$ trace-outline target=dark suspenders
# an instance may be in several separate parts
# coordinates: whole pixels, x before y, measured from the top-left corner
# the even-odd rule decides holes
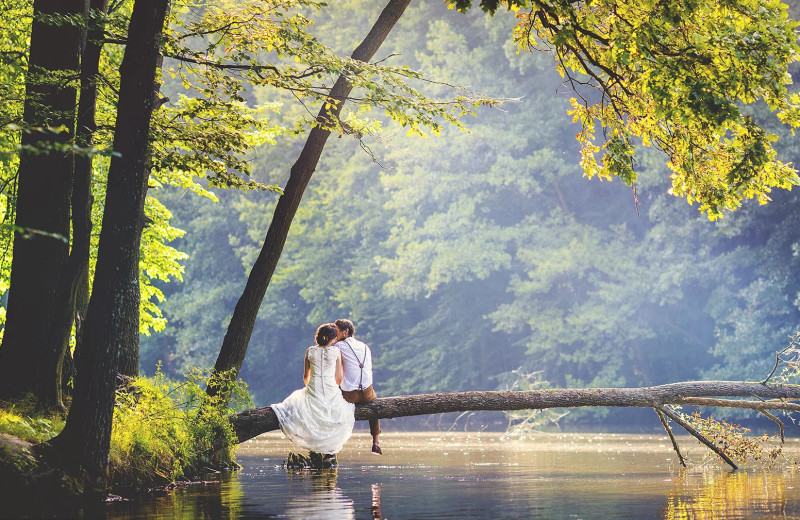
[[[357,361],[359,361],[360,373],[358,389],[359,391],[363,391],[362,380],[363,382],[363,374],[364,364],[366,360],[367,352],[365,347],[364,359],[363,361],[359,359],[352,346],[347,340],[351,338],[347,338],[343,341],[347,344]]]

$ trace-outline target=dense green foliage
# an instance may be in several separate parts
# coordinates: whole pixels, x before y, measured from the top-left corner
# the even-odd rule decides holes
[[[550,385],[643,385],[703,377],[758,378],[768,373],[772,354],[799,325],[796,244],[796,192],[775,191],[768,206],[744,202],[738,211],[715,223],[667,192],[672,183],[664,155],[652,148],[638,150],[636,192],[619,183],[583,179],[581,148],[574,135],[582,130],[566,114],[573,109],[547,54],[519,52],[510,35],[518,20],[501,9],[490,19],[475,11],[464,16],[437,4],[411,7],[381,53],[425,71],[429,76],[470,85],[475,90],[521,100],[467,122],[469,133],[443,129],[440,137],[425,139],[396,135],[389,129],[377,140],[331,142],[304,200],[261,311],[242,374],[260,404],[275,402],[300,385],[301,357],[316,324],[347,315],[356,321],[359,336],[374,347],[377,388],[381,394],[508,388],[518,379],[513,370],[540,371]],[[165,288],[164,312],[171,324],[164,333],[143,342],[142,362],[145,369],[162,359],[167,373],[213,362],[229,317],[270,220],[275,197],[269,194],[218,194],[221,203],[201,206],[173,191],[164,200],[188,234],[175,246],[189,254],[184,284]],[[356,40],[368,14],[355,2],[316,14],[315,33],[344,53]],[[283,134],[275,147],[255,151],[253,173],[260,182],[280,185],[297,153],[300,140]],[[782,138],[776,159],[796,163],[800,150],[764,104],[748,109],[756,122]],[[252,95],[260,101],[281,99],[273,90],[255,90]],[[297,116],[287,96],[282,118]]]
[[[738,208],[743,198],[754,198],[765,204],[773,187],[787,188],[799,181],[794,168],[777,159],[772,144],[778,136],[768,133],[740,108],[761,100],[793,129],[800,125],[800,96],[788,92],[787,64],[795,62],[800,52],[796,31],[798,24],[787,19],[787,5],[775,1],[739,0],[728,2],[651,2],[635,0],[623,2],[616,1],[594,1],[576,9],[563,2],[535,6],[528,15],[522,15],[515,36],[525,46],[552,45],[558,60],[558,71],[572,82],[579,82],[574,73],[591,76],[590,84],[602,90],[601,100],[573,100],[572,116],[582,129],[577,137],[581,145],[582,165],[587,176],[619,177],[630,185],[636,180],[633,139],[638,137],[645,146],[655,145],[669,156],[672,192],[692,203],[699,200],[700,209],[715,219],[724,210]],[[594,155],[600,151],[596,126],[602,127],[602,163]]]
[[[278,400],[300,384],[302,354],[317,323],[350,316],[376,355],[378,393],[508,388],[518,380],[515,371],[538,372],[552,385],[641,385],[701,377],[755,378],[769,370],[771,353],[800,325],[796,192],[772,189],[792,186],[800,150],[774,112],[796,127],[796,93],[781,70],[798,56],[795,28],[778,2],[743,1],[738,12],[726,1],[717,12],[703,2],[557,2],[514,2],[515,10],[498,9],[498,2],[480,2],[492,19],[465,3],[422,2],[409,9],[372,65],[355,64],[345,57],[377,14],[357,0],[326,7],[316,1],[188,3],[175,7],[165,47],[164,104],[156,113],[153,134],[153,170],[141,264],[143,334],[142,366],[150,372],[160,360],[168,376],[213,363],[231,313],[265,233],[277,195],[309,126],[332,78],[347,73],[356,86],[342,121],[327,122],[344,138],[330,144],[306,194],[259,317],[242,374],[261,404]],[[0,171],[7,221],[13,211],[13,183],[18,123],[30,1],[3,2],[2,19],[11,21],[0,54]],[[114,2],[105,52],[95,147],[95,225],[99,227],[125,26],[131,2]],[[514,100],[498,111],[480,110],[463,133],[458,118],[492,102],[471,91]],[[605,97],[577,86],[579,103],[563,80],[604,82]],[[742,206],[713,223],[667,191],[699,203],[710,216]],[[765,36],[740,49],[737,37],[757,32]],[[0,290],[8,285],[8,254],[0,265]],[[0,229],[0,251],[9,251],[9,226]],[[552,55],[528,52],[529,45],[552,49]],[[452,84],[470,84],[453,98]],[[410,134],[397,136],[391,118]],[[615,17],[606,16],[612,4],[621,6]],[[644,24],[629,28],[631,16]]]
[[[227,393],[231,398],[227,404],[217,398],[209,398],[205,392],[205,383],[210,374],[198,369],[193,369],[186,373],[181,382],[171,381],[158,371],[152,378],[136,378],[118,392],[111,440],[110,463],[111,480],[117,484],[140,488],[167,484],[179,479],[194,478],[207,468],[232,463],[236,444],[235,435],[227,418],[228,414],[252,406],[246,386],[239,382],[231,383]],[[212,441],[224,440],[220,452],[212,449]]]
[[[563,0],[509,0],[507,5],[519,14],[514,40],[523,48],[548,49],[555,57],[557,70],[578,95],[571,100],[573,120],[580,124],[581,164],[587,176],[618,177],[630,185],[636,181],[635,138],[668,154],[672,192],[700,205],[700,210],[717,219],[724,210],[737,209],[744,198],[754,198],[765,204],[773,187],[787,188],[799,182],[794,167],[778,159],[773,144],[777,139],[741,108],[762,100],[791,128],[800,127],[800,96],[786,89],[791,82],[786,67],[798,60],[797,22],[787,17],[787,4],[772,0],[736,0],[715,2],[628,0],[567,1]],[[481,7],[492,14],[499,8],[497,1],[481,1]],[[469,9],[470,0],[447,0],[462,11]],[[594,156],[602,151],[601,162]]]
[[[169,380],[159,370],[151,378],[134,378],[117,392],[111,443],[109,471],[113,485],[138,489],[168,484],[176,480],[194,478],[208,467],[226,467],[234,463],[235,435],[227,418],[228,414],[252,406],[247,388],[241,381],[229,382],[228,394],[231,399],[225,404],[218,398],[209,398],[205,392],[205,382],[209,375],[207,371],[192,368],[178,380]],[[35,444],[47,441],[57,435],[64,427],[64,418],[59,415],[43,415],[34,402],[22,401],[14,404],[4,403],[0,410],[0,433],[14,436]]]

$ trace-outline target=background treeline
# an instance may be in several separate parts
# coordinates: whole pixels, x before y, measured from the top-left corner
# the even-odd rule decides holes
[[[259,315],[241,375],[259,405],[277,401],[300,384],[301,354],[318,323],[348,316],[356,322],[359,336],[374,348],[378,392],[384,394],[511,388],[521,373],[542,372],[537,376],[555,386],[635,386],[701,378],[756,379],[768,374],[774,353],[800,325],[798,190],[773,192],[771,203],[763,207],[750,200],[740,210],[714,222],[669,193],[664,155],[646,148],[638,159],[635,192],[620,182],[587,181],[582,175],[576,132],[567,114],[571,94],[546,54],[518,53],[509,36],[516,19],[505,11],[488,20],[480,11],[461,15],[434,1],[412,5],[377,56],[423,70],[429,78],[466,85],[483,94],[518,99],[466,121],[470,133],[447,127],[439,137],[419,138],[390,130],[384,134],[331,140],[307,192]],[[169,245],[188,254],[182,283],[155,284],[167,298],[158,305],[168,323],[164,330],[142,339],[141,370],[151,374],[159,360],[165,373],[178,375],[189,366],[211,366],[252,262],[257,254],[278,195],[271,193],[215,190],[219,203],[187,194],[185,188],[158,189],[157,200],[172,211],[171,225],[187,232]],[[316,13],[314,33],[344,55],[355,46],[374,11],[370,2],[348,1]],[[251,153],[254,180],[282,185],[303,141],[287,132]],[[253,88],[250,101],[264,103],[284,99],[284,108],[270,119],[290,128],[303,111],[286,92]],[[800,146],[764,110],[753,115],[781,136],[780,159],[800,164]],[[177,87],[168,80],[161,92],[173,99]],[[447,86],[427,85],[433,95]]]

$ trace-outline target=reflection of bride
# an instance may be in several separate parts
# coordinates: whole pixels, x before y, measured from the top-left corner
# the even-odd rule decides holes
[[[344,400],[338,385],[342,381],[343,373],[340,349],[330,346],[336,341],[337,331],[335,324],[323,324],[318,329],[315,337],[317,345],[307,348],[304,358],[304,373],[303,380],[306,386],[292,393],[282,403],[270,405],[279,420],[280,427],[285,436],[299,446],[314,452],[325,454],[334,454],[341,450],[344,444],[351,436],[354,423],[354,405]]]
[[[340,488],[336,487],[337,479],[336,470],[323,470],[317,473],[289,471],[289,495],[285,513],[288,518],[316,520],[348,520],[355,519],[354,501],[344,494]]]

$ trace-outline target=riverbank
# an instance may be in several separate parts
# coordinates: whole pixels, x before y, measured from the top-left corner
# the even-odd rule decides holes
[[[21,399],[12,403],[0,401],[0,486],[4,493],[21,501],[41,495],[56,501],[76,501],[103,502],[108,494],[133,496],[143,490],[162,489],[175,483],[201,480],[204,472],[230,469],[235,464],[233,457],[236,447],[236,439],[228,418],[235,405],[243,408],[251,406],[246,390],[240,383],[230,383],[230,401],[223,403],[220,398],[209,398],[205,391],[206,372],[197,370],[187,375],[186,381],[172,382],[160,374],[150,378],[136,378],[128,380],[117,391],[108,456],[108,465],[103,474],[89,476],[73,461],[48,445],[47,441],[57,436],[64,429],[64,415],[60,413],[42,413],[31,399]]]

